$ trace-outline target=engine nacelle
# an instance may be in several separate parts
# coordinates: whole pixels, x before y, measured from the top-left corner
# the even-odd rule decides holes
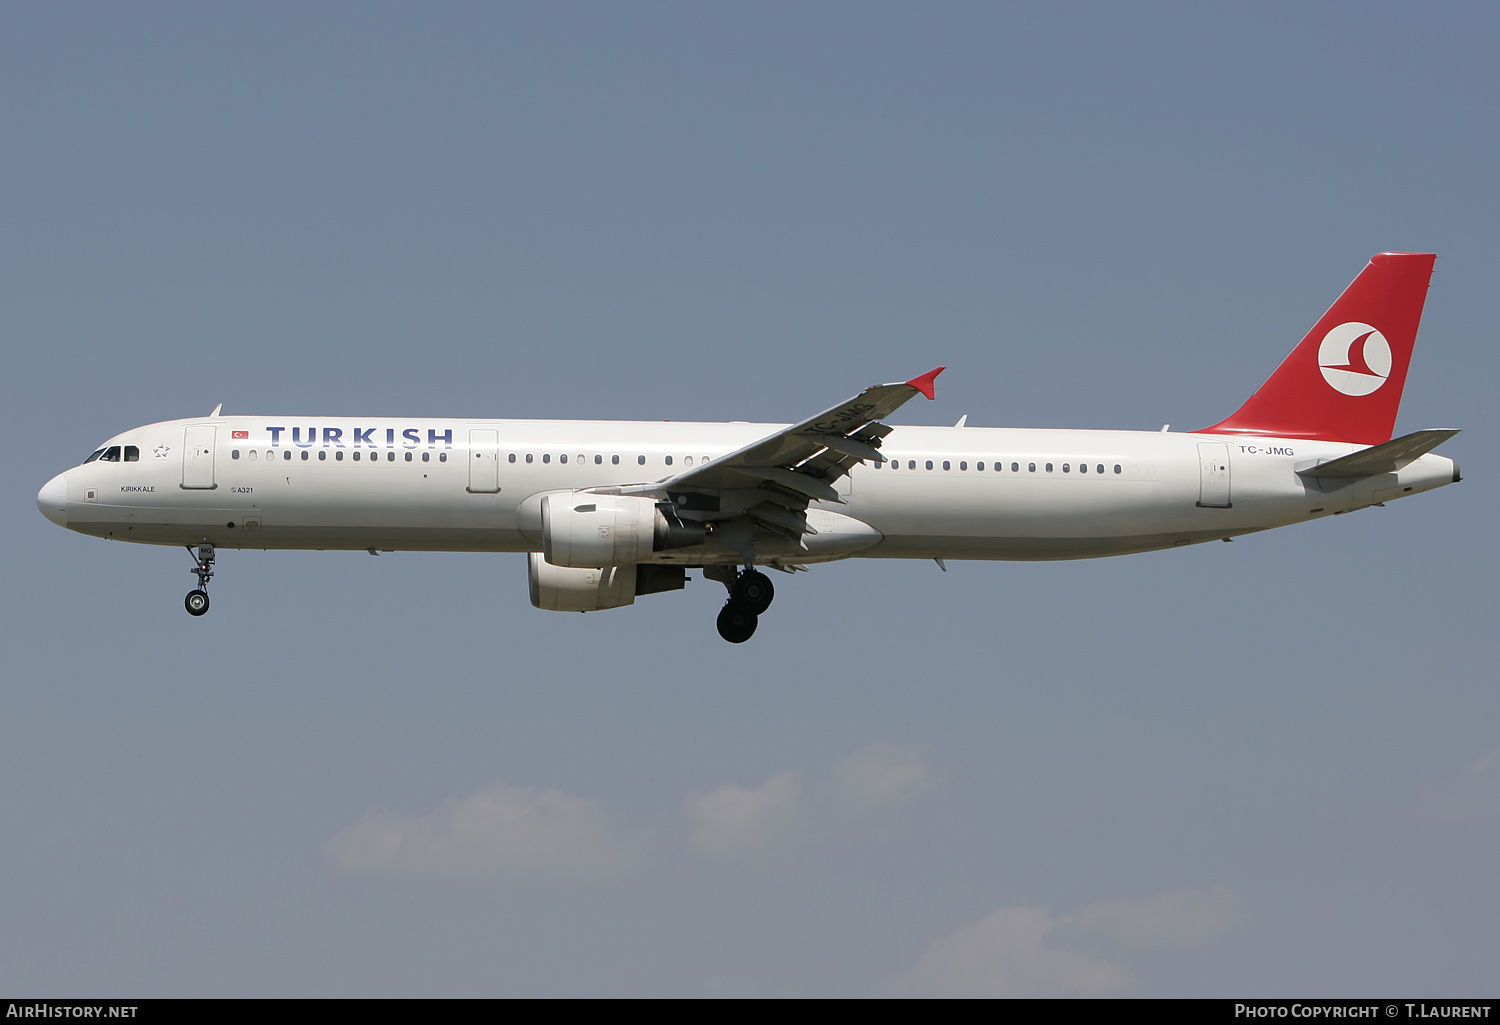
[[[528,553],[528,568],[531,603],[537,608],[555,611],[586,612],[632,605],[636,596],[683,588],[686,581],[685,569],[677,566],[643,566],[629,565],[599,568],[572,568],[552,565],[539,553]]]
[[[654,499],[645,497],[575,493],[554,493],[543,497],[541,504],[543,555],[552,566],[582,569],[610,566],[626,566],[649,560],[652,552],[704,543],[706,532],[703,524],[687,524],[668,518]]]
[[[528,553],[530,599],[536,608],[555,611],[585,612],[631,605],[635,599],[635,569],[634,565],[599,568],[571,568],[552,565],[540,553]]]

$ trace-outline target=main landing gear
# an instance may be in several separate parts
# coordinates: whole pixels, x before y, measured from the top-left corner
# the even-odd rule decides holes
[[[730,580],[721,579],[729,589],[729,597],[717,620],[717,628],[722,638],[731,643],[743,643],[753,635],[758,625],[758,617],[768,609],[774,597],[774,588],[768,576],[753,569],[748,569]]]
[[[184,602],[187,612],[195,617],[204,615],[209,609],[210,602],[206,587],[213,574],[213,564],[215,560],[215,548],[210,543],[198,546],[195,556],[196,564],[192,571],[198,578],[198,588],[188,593]],[[193,546],[186,546],[189,553],[194,554]]]

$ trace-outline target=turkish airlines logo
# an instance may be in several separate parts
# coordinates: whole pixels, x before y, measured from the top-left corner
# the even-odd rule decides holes
[[[1388,342],[1378,330],[1364,323],[1349,322],[1337,326],[1326,334],[1320,346],[1318,360],[1323,377],[1331,387],[1347,396],[1361,396],[1371,394],[1385,383],[1391,371],[1392,355]]]

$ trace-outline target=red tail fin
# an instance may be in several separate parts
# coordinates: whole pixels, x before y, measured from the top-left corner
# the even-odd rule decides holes
[[[1434,254],[1382,253],[1375,257],[1261,387],[1233,416],[1198,433],[1238,434],[1340,441],[1368,445],[1390,441],[1435,259]]]

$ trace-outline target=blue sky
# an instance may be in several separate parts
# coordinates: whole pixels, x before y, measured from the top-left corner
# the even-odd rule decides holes
[[[1130,994],[1161,995],[1492,995],[1500,940],[1500,702],[1495,679],[1494,330],[1497,16],[1485,5],[826,5],[29,5],[0,13],[0,288],[7,493],[1,507],[0,990],[85,995]],[[1440,254],[1397,430],[1455,426],[1463,484],[1386,508],[1193,550],[1064,565],[849,562],[785,581],[753,642],[731,649],[713,634],[714,584],[579,618],[531,609],[520,556],[225,552],[206,619],[183,615],[187,555],[63,534],[35,511],[39,485],[121,429],[212,409],[289,414],[794,420],[864,387],[948,364],[935,403],[910,403],[896,422],[1192,430],[1236,409],[1377,250]]]

